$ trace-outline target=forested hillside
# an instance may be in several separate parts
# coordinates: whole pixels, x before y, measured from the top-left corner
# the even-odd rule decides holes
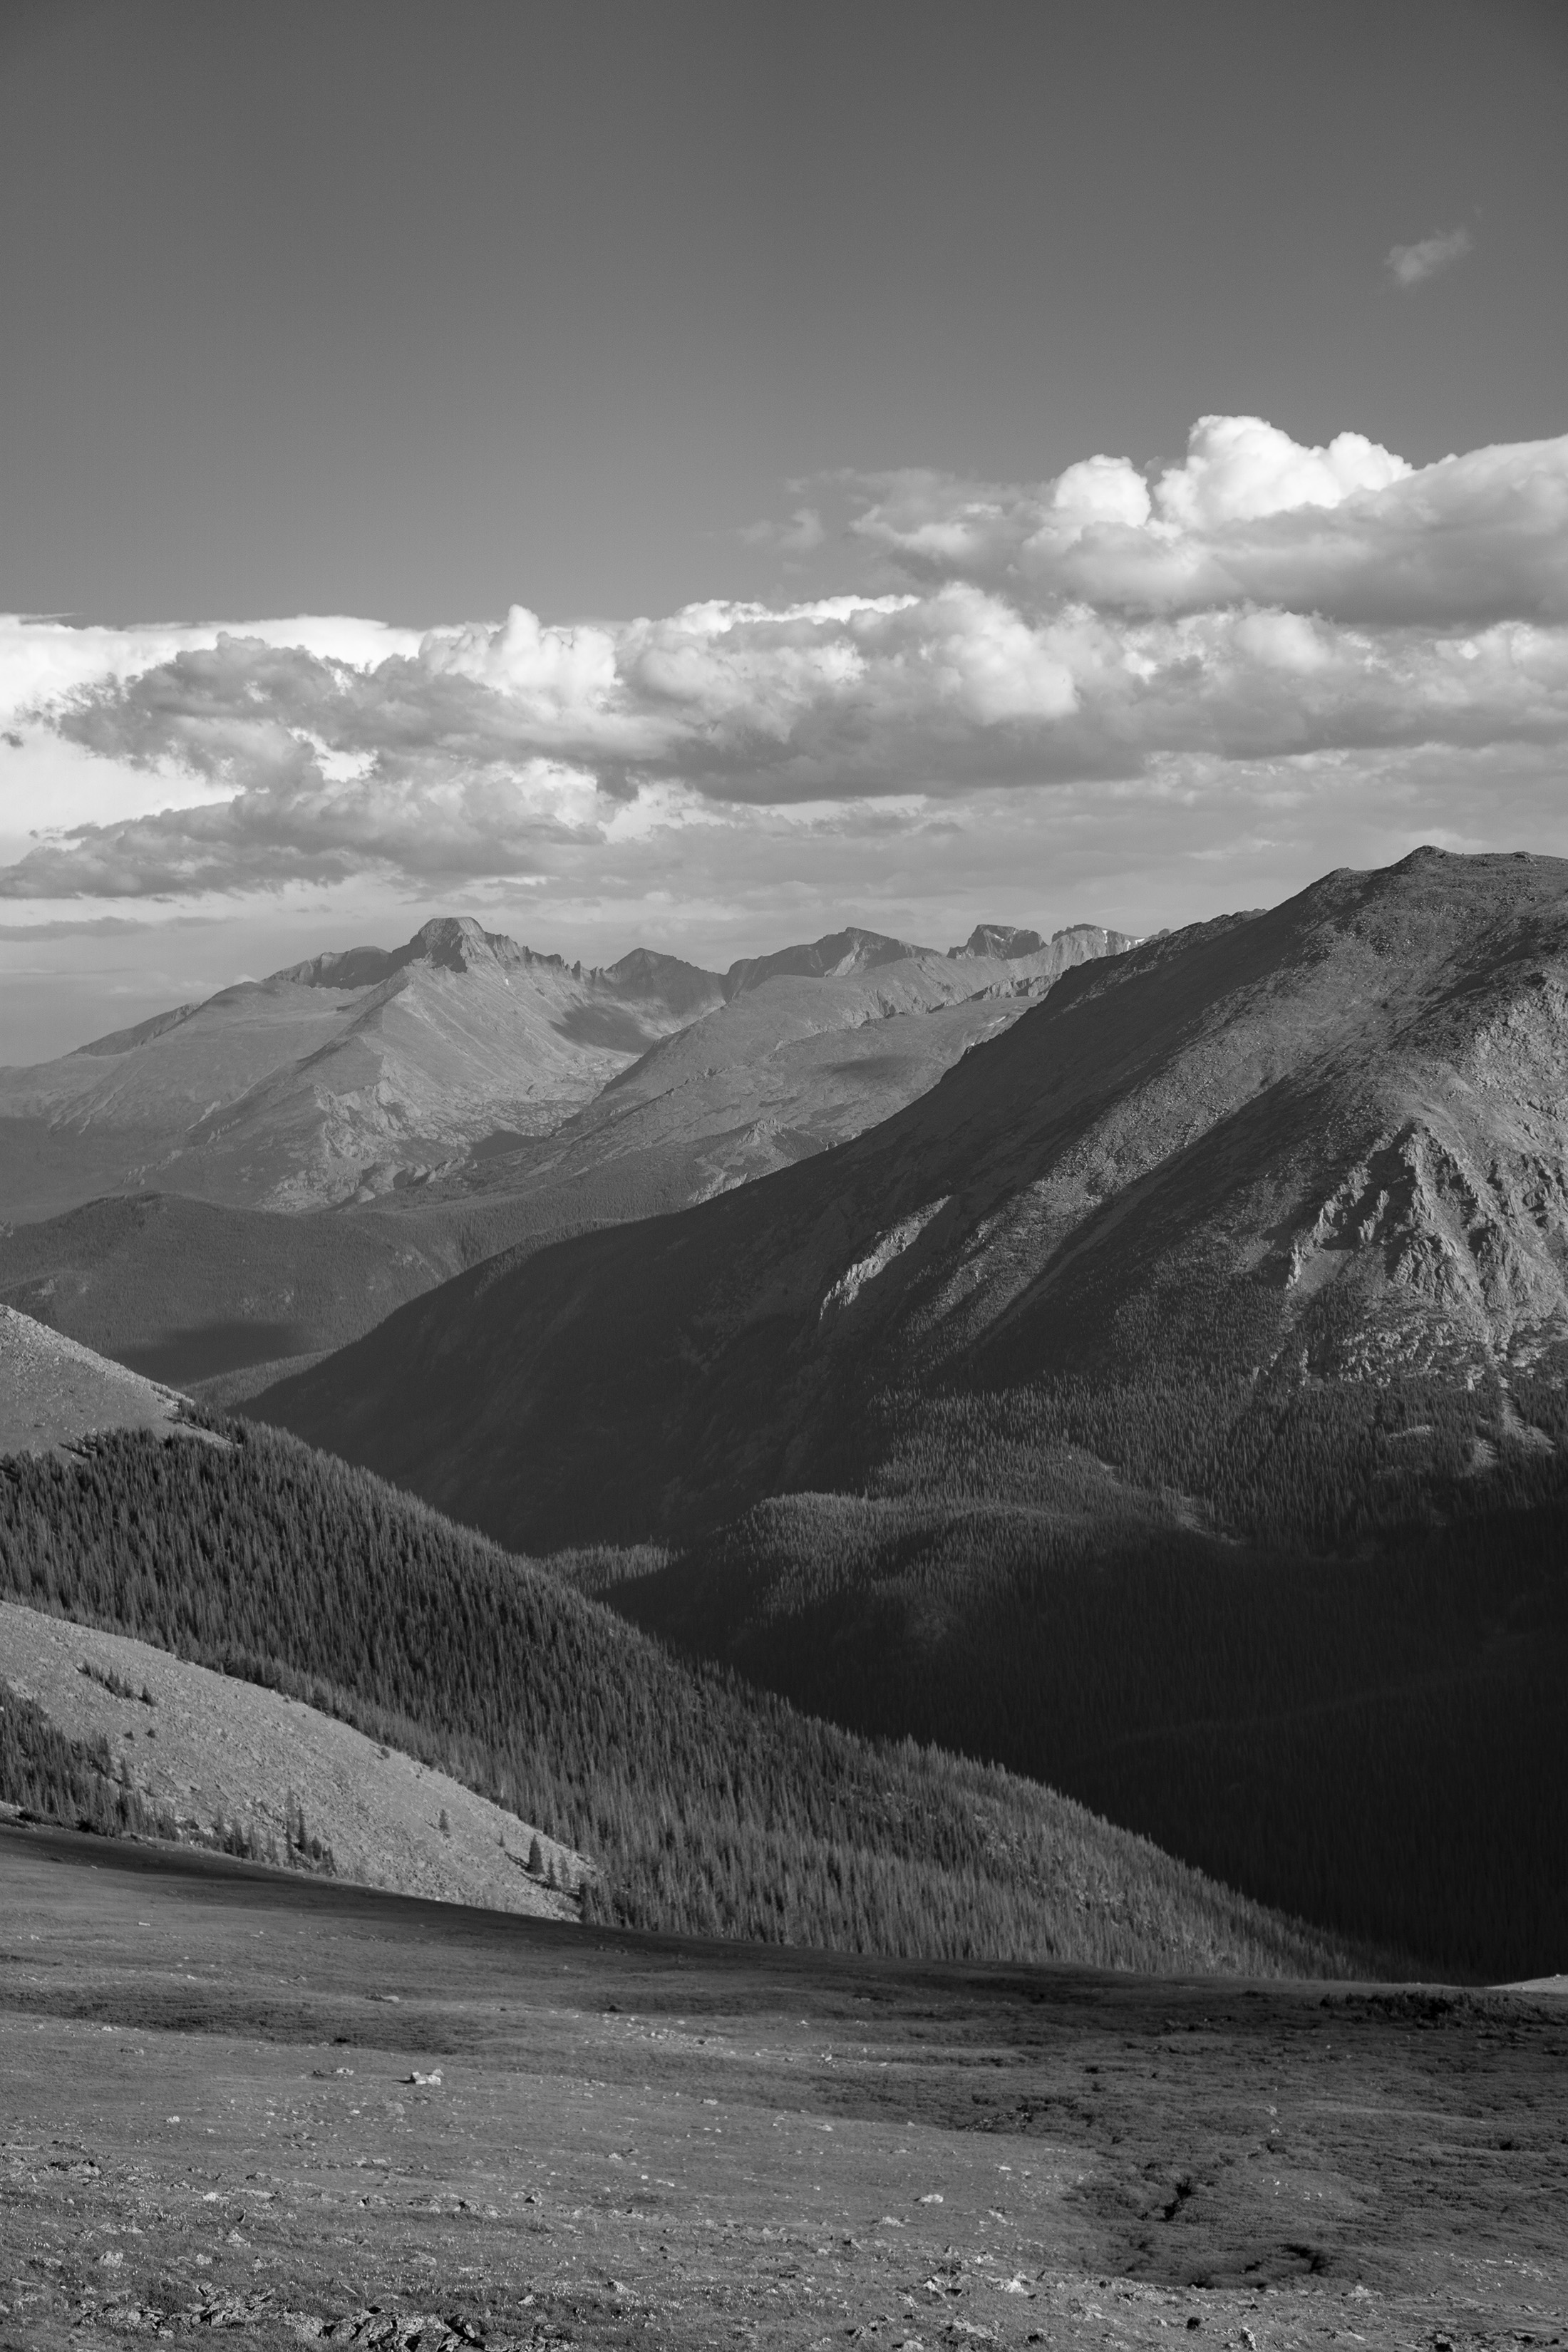
[[[601,1590],[631,1619],[867,1732],[904,1731],[1040,1777],[1251,1894],[1345,1932],[1404,1946],[1450,1969],[1502,1979],[1556,1968],[1568,1941],[1568,1401],[1549,1382],[1523,1376],[1467,1389],[1431,1380],[1303,1390],[1233,1381],[1110,1387],[1058,1381],[1001,1395],[887,1395],[871,1419],[878,1443],[858,1492],[784,1495],[763,1503],[657,1568]]]
[[[714,1666],[686,1664],[546,1570],[510,1556],[371,1478],[266,1430],[234,1427],[225,1445],[124,1435],[93,1442],[79,1460],[25,1457],[0,1465],[0,1588],[12,1596],[289,1691],[424,1758],[600,1861],[605,1875],[586,1893],[587,1916],[637,1925],[912,1954],[1069,1958],[1153,1969],[1346,1974],[1375,1965],[1337,1938],[1297,1929],[1037,1785],[904,1740],[876,1745],[805,1717]]]

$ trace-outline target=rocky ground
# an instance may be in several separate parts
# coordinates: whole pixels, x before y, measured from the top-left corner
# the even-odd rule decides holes
[[[1251,2352],[1342,2344],[1468,2348],[1568,2343],[1568,2008],[1549,1994],[1275,1986],[904,1964],[607,1934],[415,1902],[216,1861],[37,1831],[0,1828],[0,2348],[184,2339],[212,2328],[248,2344],[647,2346],[1145,2347],[1188,2339]]]
[[[209,1837],[219,1824],[237,1826],[265,1853],[274,1845],[281,1857],[299,1816],[336,1874],[359,1883],[439,1900],[564,1919],[577,1916],[570,1895],[592,1864],[552,1838],[539,1835],[540,1872],[528,1873],[533,1829],[429,1767],[295,1699],[181,1660],[153,1646],[0,1601],[0,1675],[74,1741],[106,1740],[134,1786],[191,1837]]]

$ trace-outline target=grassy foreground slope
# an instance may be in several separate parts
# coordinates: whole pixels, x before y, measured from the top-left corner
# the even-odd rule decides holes
[[[907,1741],[876,1745],[800,1714],[714,1666],[690,1666],[555,1577],[460,1529],[372,1478],[264,1429],[233,1428],[227,1447],[129,1434],[98,1440],[80,1461],[19,1458],[0,1471],[0,1580],[7,1595],[283,1688],[418,1755],[600,1861],[605,1878],[585,1896],[587,1916],[626,1924],[910,1955],[1076,1959],[1157,1969],[1344,1974],[1368,1969],[1341,1941],[1291,1926],[1044,1788]]]

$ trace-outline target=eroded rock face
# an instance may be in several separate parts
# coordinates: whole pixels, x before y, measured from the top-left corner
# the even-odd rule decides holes
[[[1497,1136],[1420,1118],[1379,1139],[1373,1152],[1352,1166],[1324,1202],[1310,1229],[1291,1242],[1285,1289],[1303,1305],[1343,1274],[1361,1284],[1364,1332],[1346,1340],[1334,1365],[1319,1360],[1320,1369],[1369,1372],[1394,1360],[1430,1365],[1447,1353],[1529,1363],[1551,1342],[1568,1336],[1568,1194],[1563,1181],[1564,1149],[1500,1147]]]

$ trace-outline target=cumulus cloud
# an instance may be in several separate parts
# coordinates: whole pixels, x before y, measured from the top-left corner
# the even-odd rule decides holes
[[[1473,249],[1474,239],[1468,229],[1462,226],[1447,233],[1438,233],[1412,244],[1393,246],[1385,257],[1385,266],[1396,285],[1407,291],[1452,266]]]
[[[420,888],[571,874],[705,830],[715,856],[731,856],[758,811],[852,811],[864,830],[880,803],[936,811],[998,791],[1152,789],[1151,779],[1253,763],[1384,760],[1436,748],[1458,764],[1510,745],[1531,754],[1568,741],[1568,440],[1482,449],[1420,467],[1353,431],[1310,446],[1256,416],[1200,418],[1180,462],[1142,471],[1124,457],[1093,455],[1037,486],[986,486],[911,472],[858,485],[855,539],[885,569],[882,587],[785,604],[706,602],[656,618],[553,625],[520,604],[501,621],[401,633],[344,620],[226,630],[69,631],[52,622],[0,628],[0,683],[19,722],[128,782],[121,812],[34,835],[0,877],[0,897],[137,898],[384,876]]]
[[[144,625],[123,628],[79,626],[58,618],[0,614],[0,718],[10,721],[78,688],[134,677],[189,648],[211,646],[224,625]],[[421,633],[349,616],[304,616],[246,624],[246,635],[272,645],[302,647],[323,657],[367,667],[396,652],[416,651]]]
[[[1347,623],[1376,625],[1468,626],[1505,618],[1568,619],[1568,438],[1484,448],[1419,468],[1357,433],[1342,433],[1323,447],[1302,446],[1261,418],[1208,416],[1194,425],[1185,458],[1148,482],[1128,457],[1100,456],[1071,467],[1052,483],[985,487],[916,471],[867,480],[852,532],[912,583],[963,576],[1037,602],[1067,597],[1127,614],[1192,612],[1254,603],[1311,610]]]

